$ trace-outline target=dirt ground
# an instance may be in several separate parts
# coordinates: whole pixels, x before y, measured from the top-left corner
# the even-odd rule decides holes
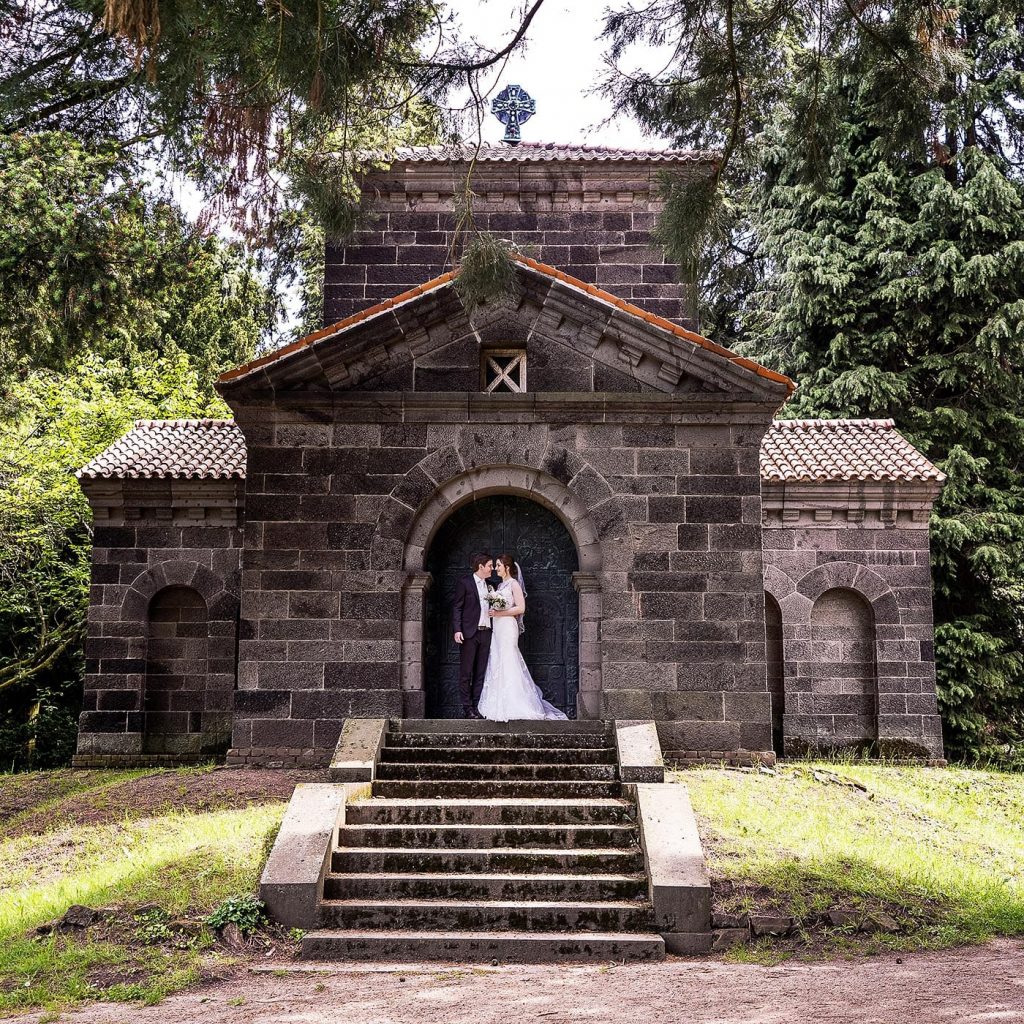
[[[44,833],[59,825],[95,825],[122,820],[127,814],[134,818],[148,817],[176,810],[206,811],[244,807],[252,804],[288,800],[296,783],[326,781],[326,773],[319,770],[255,770],[246,768],[218,767],[213,770],[183,773],[159,771],[92,789],[87,788],[91,779],[102,779],[102,773],[61,771],[43,777],[31,776],[20,786],[16,776],[7,780],[0,797],[0,823],[15,819],[11,825],[0,824],[0,837],[5,838]]]
[[[718,960],[671,960],[655,965],[452,967],[433,965],[322,965],[270,964],[244,969],[172,997],[151,1008],[102,1003],[60,1016],[68,1024],[271,1024],[501,1024],[526,1021],[553,1024],[612,1022],[616,1024],[847,1024],[1017,1024],[1024,1021],[1024,941],[1000,939],[987,945],[939,952],[808,964],[788,963],[773,967],[731,964]],[[34,1014],[17,1020],[38,1022],[41,1015]]]

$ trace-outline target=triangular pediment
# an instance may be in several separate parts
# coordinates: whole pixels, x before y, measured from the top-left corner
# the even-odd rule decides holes
[[[427,392],[472,392],[482,390],[481,362],[487,352],[521,348],[526,354],[527,392],[653,392],[738,401],[784,400],[793,387],[788,380],[689,331],[530,259],[518,265],[520,293],[516,304],[481,308],[468,317],[449,274],[224,375],[218,384],[223,393],[322,391]]]

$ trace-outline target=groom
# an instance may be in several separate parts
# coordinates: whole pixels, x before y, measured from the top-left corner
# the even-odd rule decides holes
[[[483,685],[492,637],[486,581],[493,573],[493,562],[487,554],[481,553],[471,557],[472,575],[461,577],[456,585],[452,611],[455,643],[461,646],[459,684],[464,718],[482,719],[477,707]]]

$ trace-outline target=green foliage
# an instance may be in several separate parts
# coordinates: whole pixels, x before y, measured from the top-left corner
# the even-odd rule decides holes
[[[267,833],[278,825],[287,803],[281,799],[231,810],[217,806],[231,796],[192,785],[208,770],[192,768],[163,773],[155,780],[152,771],[38,772],[0,776],[0,805],[24,807],[23,813],[0,824],[0,1010],[8,1013],[43,1007],[56,1011],[94,1000],[154,1002],[198,980],[209,960],[209,934],[196,926],[230,894],[255,890],[260,874],[260,849]],[[111,909],[102,925],[84,934],[33,935],[35,927],[61,917],[72,903]],[[163,806],[153,807],[154,783],[167,799]],[[163,789],[168,779],[180,782],[169,790]],[[194,926],[179,930],[181,918]],[[97,810],[107,819],[97,822]]]
[[[219,929],[230,923],[236,924],[243,934],[249,934],[256,930],[265,919],[265,905],[258,897],[252,894],[228,896],[206,919],[206,923],[212,928]]]
[[[455,287],[464,306],[471,316],[481,305],[498,303],[511,304],[518,299],[520,291],[514,254],[519,250],[511,243],[487,231],[474,233],[466,243],[459,264]]]
[[[1024,892],[1017,882],[1024,867],[1024,834],[1019,827],[1024,813],[1024,775],[952,767],[942,770],[917,767],[833,763],[784,766],[773,776],[697,769],[676,776],[687,784],[709,854],[711,876],[733,882],[719,910],[812,916],[840,908],[866,914],[881,908],[902,923],[902,935],[876,936],[873,942],[904,949],[936,948],[985,940],[994,935],[1024,935]],[[825,946],[842,952],[849,939],[833,931]],[[854,780],[863,790],[842,784]]]
[[[239,248],[191,228],[175,206],[147,199],[132,163],[111,146],[87,147],[65,132],[0,137],[0,204],[6,213],[0,224],[0,394],[14,375],[33,368],[59,369],[84,354],[121,358],[136,352],[188,352],[208,383],[221,368],[246,359],[267,323],[267,294],[254,276],[254,266]]]
[[[150,945],[155,945],[168,942],[173,938],[173,933],[169,925],[170,918],[166,911],[158,907],[152,907],[143,910],[133,915],[133,919],[136,923],[136,937],[141,941]]]
[[[102,138],[160,155],[229,202],[239,201],[239,219],[261,219],[253,206],[272,208],[280,197],[269,172],[300,151],[320,150],[323,139],[338,128],[349,129],[355,142],[363,125],[386,126],[402,118],[403,106],[416,91],[409,87],[407,69],[414,57],[413,45],[432,24],[432,6],[422,0],[294,0],[288,5],[210,4],[197,0],[40,0],[30,15],[10,18],[0,62],[0,132],[70,130],[82,138]]]
[[[799,379],[800,389],[787,415],[890,416],[949,476],[933,512],[932,532],[938,673],[949,749],[955,756],[1024,757],[1024,677],[1022,599],[1024,592],[1024,485],[1018,456],[1024,445],[1024,241],[1024,192],[994,157],[969,148],[948,164],[912,173],[887,159],[873,136],[849,126],[847,147],[833,158],[836,170],[824,189],[803,183],[792,172],[782,139],[774,146],[761,222],[764,249],[775,269],[762,291],[760,354]]]

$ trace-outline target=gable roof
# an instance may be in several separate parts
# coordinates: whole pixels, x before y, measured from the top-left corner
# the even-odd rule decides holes
[[[883,481],[945,481],[945,476],[897,430],[893,419],[843,419],[829,420],[795,419],[774,422],[763,439],[760,456],[760,475],[764,482]]]
[[[795,383],[784,375],[773,371],[665,318],[649,312],[594,285],[585,283],[549,265],[522,255],[515,255],[514,259],[524,268],[563,285],[581,295],[611,306],[637,321],[671,335],[673,342],[680,342],[723,358],[734,366],[772,383],[784,385],[789,395],[795,390]],[[451,286],[456,276],[456,271],[451,271],[308,335],[282,348],[255,359],[223,374],[217,379],[220,384],[239,380],[258,370],[268,368],[303,350],[341,334],[352,327]]]
[[[821,482],[857,480],[942,482],[946,477],[899,433],[892,420],[802,420],[774,421],[763,440],[759,462],[763,482]],[[242,432],[232,420],[139,420],[133,429],[83,467],[77,475],[84,480],[129,478],[244,479],[246,470],[246,447]]]

